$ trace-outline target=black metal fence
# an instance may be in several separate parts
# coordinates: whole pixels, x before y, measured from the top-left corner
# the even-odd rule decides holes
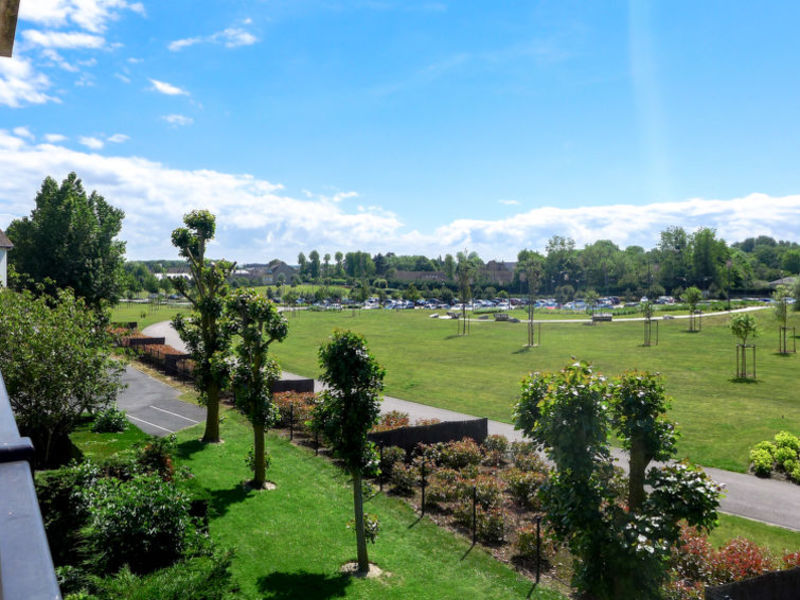
[[[30,439],[20,437],[3,380],[0,373],[0,600],[57,600],[61,597],[34,487],[31,466],[34,454],[34,449]]]
[[[371,433],[367,437],[379,446],[397,446],[409,453],[419,444],[431,444],[461,439],[465,437],[470,437],[480,444],[484,442],[488,435],[488,419],[483,418],[465,421],[451,421],[427,425],[404,427],[387,431]]]

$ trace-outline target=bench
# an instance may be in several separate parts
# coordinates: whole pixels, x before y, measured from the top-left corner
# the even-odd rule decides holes
[[[592,315],[592,322],[611,322],[612,320],[612,314],[603,313],[599,314]]]
[[[505,313],[496,313],[494,316],[495,321],[508,321],[509,319],[509,315]]]

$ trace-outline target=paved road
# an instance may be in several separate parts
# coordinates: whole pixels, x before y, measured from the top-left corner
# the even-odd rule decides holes
[[[154,435],[162,437],[204,421],[205,417],[205,409],[201,407],[178,400],[179,394],[177,390],[146,374],[128,364],[122,379],[128,386],[118,395],[117,403],[120,408],[126,411],[128,419],[145,432]]]
[[[704,470],[718,483],[725,487],[725,496],[721,501],[721,510],[727,513],[795,530],[800,531],[800,486],[782,481],[757,478],[751,475],[705,467]],[[384,395],[381,412],[396,410],[410,414],[411,420],[437,418],[443,421],[474,419],[475,416],[412,402]],[[166,343],[178,349],[186,348],[168,321],[150,326],[144,330],[145,334],[166,338]],[[489,434],[501,434],[512,440],[521,440],[523,435],[510,424],[489,420]],[[627,457],[623,450],[614,449],[613,453],[621,467],[627,468]],[[284,378],[304,378],[298,375],[284,372]],[[320,391],[322,387],[321,383],[315,380],[315,390]]]

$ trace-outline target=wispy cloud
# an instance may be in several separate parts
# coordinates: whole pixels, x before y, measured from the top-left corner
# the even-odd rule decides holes
[[[108,137],[106,141],[113,143],[122,143],[129,140],[130,138],[129,136],[121,133],[117,133]]]
[[[68,138],[61,134],[45,134],[43,137],[46,142],[51,143],[59,143],[64,141]]]
[[[255,44],[259,40],[256,36],[241,27],[230,27],[209,35],[192,37],[176,40],[168,44],[168,49],[174,52],[198,44],[204,43],[221,44],[228,48],[233,48]],[[246,19],[243,24],[249,24],[252,20]]]
[[[91,149],[96,150],[104,148],[104,142],[96,137],[82,136],[79,139],[79,143]]]
[[[29,139],[29,140],[33,140],[35,137],[28,127],[24,126],[18,126],[13,129],[12,132],[16,136]]]
[[[181,88],[166,82],[153,79],[149,79],[152,85],[151,90],[167,95],[189,95],[189,92]]]
[[[65,49],[84,48],[95,49],[102,48],[105,44],[105,39],[103,36],[80,32],[41,31],[29,29],[22,32],[22,38],[27,42],[33,45],[45,48],[54,48]]]
[[[60,102],[59,99],[46,93],[51,86],[50,79],[44,74],[36,71],[28,59],[17,56],[13,58],[0,60],[0,104],[15,108],[30,104],[42,104],[49,101]]]
[[[511,199],[501,199],[497,201],[499,202],[499,203],[504,205],[513,206],[519,205],[521,203],[517,200]]]
[[[20,2],[19,13],[19,19],[50,27],[63,27],[71,24],[94,33],[102,33],[106,29],[108,22],[118,19],[123,11],[130,11],[142,15],[146,13],[144,6],[141,2],[129,2],[125,0],[40,0],[24,1]]]
[[[114,73],[114,77],[115,77],[124,83],[128,84],[131,83],[131,79],[125,75],[124,75],[120,73]]]
[[[190,117],[179,114],[170,114],[160,117],[166,122],[173,126],[184,126],[192,124],[195,121]]]

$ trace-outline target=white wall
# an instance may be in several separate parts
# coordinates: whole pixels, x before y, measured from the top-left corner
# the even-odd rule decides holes
[[[0,287],[7,287],[7,251],[4,249],[0,249]]]

